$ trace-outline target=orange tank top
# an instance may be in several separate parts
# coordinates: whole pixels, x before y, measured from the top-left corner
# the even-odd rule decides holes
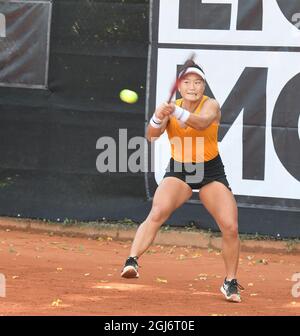
[[[175,161],[184,162],[205,162],[214,158],[219,154],[218,147],[218,133],[219,123],[213,122],[210,126],[203,130],[197,130],[191,127],[185,125],[172,116],[170,118],[166,129],[167,131],[171,146],[171,156]],[[204,103],[210,97],[206,96],[203,96],[194,113],[194,114],[198,115],[201,113],[201,109]],[[181,106],[183,99],[176,100],[176,105]]]

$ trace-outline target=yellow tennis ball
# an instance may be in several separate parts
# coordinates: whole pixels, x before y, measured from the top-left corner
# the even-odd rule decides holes
[[[138,94],[135,92],[131,90],[127,89],[123,89],[120,93],[120,99],[124,102],[125,102],[129,104],[133,104],[137,102],[138,98]]]

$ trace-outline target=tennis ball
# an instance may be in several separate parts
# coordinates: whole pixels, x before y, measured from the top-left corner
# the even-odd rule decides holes
[[[138,98],[138,94],[135,92],[131,90],[127,89],[123,89],[120,93],[120,99],[124,102],[125,102],[129,104],[133,104],[137,102]]]

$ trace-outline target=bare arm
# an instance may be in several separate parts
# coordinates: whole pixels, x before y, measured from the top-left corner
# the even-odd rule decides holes
[[[219,121],[220,117],[220,107],[218,103],[215,99],[208,99],[204,104],[201,110],[201,111],[200,115],[196,115],[191,113],[185,124],[193,128],[198,130],[202,130],[208,127],[215,121]]]
[[[147,127],[146,136],[147,140],[151,142],[155,140],[161,136],[165,130],[167,126],[169,119],[169,118],[167,115],[163,120],[160,128],[155,128],[150,125],[150,122]]]
[[[168,104],[164,103],[155,110],[155,116],[159,119],[161,120],[161,124],[159,128],[157,128],[153,127],[149,122],[146,133],[147,140],[151,142],[154,141],[163,134],[167,126],[169,121],[169,117],[173,111],[174,107],[170,104]]]

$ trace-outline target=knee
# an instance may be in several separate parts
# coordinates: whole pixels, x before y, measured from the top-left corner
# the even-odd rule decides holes
[[[153,205],[149,215],[150,220],[159,223],[164,221],[169,217],[170,213],[170,211],[168,207],[167,206],[157,205]]]
[[[227,221],[222,223],[222,233],[223,237],[230,238],[238,238],[238,223],[235,221]]]

